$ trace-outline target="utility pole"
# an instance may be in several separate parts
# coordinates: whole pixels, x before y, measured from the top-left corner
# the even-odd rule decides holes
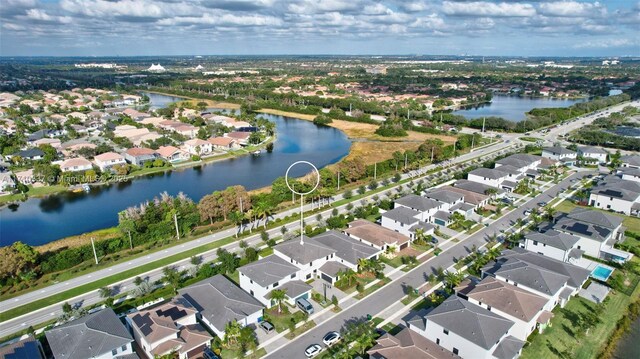
[[[176,232],[177,237],[178,241],[180,239],[180,235],[179,230],[177,218],[177,213],[174,213],[174,220]]]
[[[434,153],[434,147],[432,144],[431,153],[431,163],[433,163]]]
[[[484,116],[483,118],[482,133],[486,132],[485,131],[485,123],[486,119]]]
[[[132,243],[132,238],[131,233],[129,230],[128,232],[130,243],[130,249],[131,249],[133,248]]]
[[[374,163],[374,180],[378,179],[377,178],[377,163],[378,162]]]
[[[340,172],[338,169],[338,175],[337,188],[338,192],[340,189]]]
[[[91,237],[91,242],[93,250],[94,257],[96,265],[98,264],[98,259],[95,247],[94,239],[95,238]]]
[[[475,135],[472,134],[472,151],[474,147],[474,145]]]
[[[407,153],[405,153],[405,161],[404,168],[406,171],[407,165]]]

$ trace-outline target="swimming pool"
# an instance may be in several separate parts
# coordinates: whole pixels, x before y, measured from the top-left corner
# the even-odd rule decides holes
[[[605,266],[597,265],[594,269],[591,274],[592,277],[601,281],[606,282],[612,273],[613,269]]]

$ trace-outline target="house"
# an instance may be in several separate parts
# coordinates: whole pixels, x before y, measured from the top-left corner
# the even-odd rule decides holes
[[[184,142],[183,149],[190,154],[195,155],[201,155],[208,154],[212,152],[212,144],[207,141],[199,139],[192,139]]]
[[[472,193],[477,195],[475,203],[482,207],[488,203],[488,201],[491,197],[498,198],[503,197],[506,193],[503,189],[499,189],[485,184],[463,179],[453,182],[452,189],[449,190],[464,191],[470,194]],[[472,196],[468,195],[465,195],[465,201],[469,203],[473,204]]]
[[[182,297],[178,296],[170,301],[161,305],[129,314],[126,317],[127,324],[132,329],[134,340],[149,358],[153,358],[175,352],[180,359],[199,358],[204,350],[213,338],[201,325],[197,323],[196,315],[198,311],[193,305]]]
[[[511,250],[505,250],[495,263],[491,263],[482,268],[482,277],[492,276],[500,280],[549,299],[551,303],[549,309],[559,305],[563,308],[571,296],[575,296],[592,272],[581,267],[516,247]]]
[[[363,219],[359,219],[349,223],[348,228],[344,230],[345,234],[350,237],[383,251],[390,247],[394,248],[398,251],[408,247],[410,242],[410,238],[397,232]]]
[[[515,323],[495,313],[456,296],[452,295],[426,315],[417,315],[408,321],[409,329],[413,330],[424,337],[456,355],[465,358],[483,359],[504,358],[517,358],[524,343],[510,335]],[[506,351],[505,347],[511,349]]]
[[[224,149],[239,148],[240,146],[236,144],[236,142],[233,138],[227,137],[213,137],[206,140],[211,143],[213,149]]]
[[[123,156],[117,153],[113,152],[107,152],[102,154],[94,156],[94,162],[102,172],[105,172],[112,169],[116,165],[122,165],[127,164]]]
[[[329,247],[313,238],[303,236],[302,241],[295,239],[280,243],[273,247],[275,255],[294,265],[299,268],[298,278],[305,281],[318,276],[318,269],[327,262],[334,259],[335,255],[335,249]]]
[[[555,146],[551,147],[543,147],[542,152],[542,157],[549,158],[560,162],[568,166],[572,166],[576,164],[577,157],[577,153],[575,151],[569,150],[560,146]]]
[[[507,166],[502,166],[494,169],[484,168],[478,168],[473,170],[468,173],[468,180],[496,188],[503,189],[509,191],[513,191],[517,185],[517,175],[507,172],[502,169]]]
[[[238,268],[240,285],[241,288],[252,295],[256,299],[269,308],[277,303],[271,301],[268,295],[272,290],[289,281],[294,281],[302,279],[298,275],[300,268],[279,256],[275,255],[271,255]]]
[[[623,167],[618,169],[617,174],[624,180],[631,181],[640,182],[640,169],[629,167]]]
[[[237,286],[222,275],[216,275],[179,290],[179,296],[190,303],[198,312],[198,318],[212,331],[220,338],[224,339],[226,324],[235,320],[242,326],[246,326],[254,324],[261,320],[264,306],[255,298]]]
[[[570,234],[556,231],[554,230],[549,230],[543,233],[531,232],[525,234],[523,243],[521,243],[521,248],[565,262],[569,262],[573,259],[578,259],[582,257],[583,251],[577,248],[580,238]]]
[[[608,153],[604,150],[602,148],[590,146],[579,146],[577,149],[577,154],[583,161],[601,163],[606,163],[607,161]]]
[[[30,149],[19,151],[16,153],[10,156],[10,158],[17,157],[19,157],[23,159],[34,160],[39,160],[43,158],[45,154],[41,149],[37,148],[30,148]]]
[[[418,212],[420,214],[416,218],[424,222],[433,222],[433,217],[435,213],[445,208],[446,205],[436,200],[413,194],[409,194],[395,200],[394,205],[395,208],[402,207]],[[407,210],[400,213],[410,214]]]
[[[417,229],[421,229],[425,235],[432,235],[435,231],[435,226],[419,219],[424,215],[420,212],[401,205],[391,210],[382,213],[381,218],[381,225],[386,228],[390,229],[406,236],[412,239],[415,239],[415,234]]]
[[[457,192],[449,190],[445,188],[440,188],[425,193],[425,197],[429,199],[435,200],[440,203],[441,203],[440,210],[445,211],[451,211],[451,208],[463,203],[464,203],[464,196]]]
[[[456,355],[442,347],[429,340],[415,331],[404,327],[401,331],[394,335],[387,333],[377,339],[376,344],[372,348],[367,351],[369,358],[376,359],[457,359],[461,357]]]
[[[336,230],[330,230],[314,237],[312,239],[331,249],[335,254],[333,261],[340,263],[355,271],[357,271],[360,259],[377,259],[382,252],[382,250],[362,242]]]
[[[518,153],[496,161],[495,168],[498,169],[503,166],[510,166],[517,169],[521,174],[525,175],[528,171],[535,170],[542,164],[543,157],[529,154]]]
[[[185,151],[173,146],[160,146],[156,151],[160,157],[170,162],[177,162],[187,160],[190,158],[189,154]]]
[[[54,138],[43,138],[33,141],[33,145],[37,147],[41,146],[42,145],[49,145],[56,149],[60,149],[62,144],[60,139]]]
[[[640,169],[640,155],[625,155],[620,157],[621,167],[625,167],[632,168]]]
[[[489,276],[476,283],[472,282],[465,286],[457,290],[457,295],[473,303],[515,323],[510,332],[514,337],[522,341],[526,341],[528,336],[537,329],[541,332],[548,324],[553,315],[551,312],[552,308],[548,299],[508,283],[500,281],[493,277]]]
[[[615,176],[606,176],[601,183],[591,188],[589,200],[589,205],[600,209],[612,211],[629,215],[637,215],[640,211],[640,182],[625,179],[625,173],[627,178],[634,178],[634,173],[640,171],[634,168],[622,168],[622,178]]]
[[[557,231],[567,233],[578,237],[579,240],[576,248],[581,250],[586,254],[593,257],[612,260],[621,262],[630,259],[631,254],[614,248],[615,243],[623,239],[623,232],[621,229],[623,219],[617,216],[586,208],[574,208],[569,214],[562,213],[558,216],[552,228]]]
[[[0,358],[5,359],[45,359],[46,357],[40,341],[30,335],[25,339],[19,340],[3,346],[0,346]]]
[[[153,161],[157,159],[158,157],[157,153],[153,150],[146,148],[131,148],[127,149],[123,155],[126,161],[137,166],[142,166],[146,162]]]
[[[77,157],[75,158],[67,159],[60,164],[60,168],[62,172],[73,172],[86,171],[92,169],[92,163],[86,159],[82,157]]]
[[[54,359],[85,359],[89,358],[104,359],[113,358],[133,354],[132,344],[134,339],[111,308],[106,308],[46,331],[45,334],[53,355]]]
[[[248,145],[248,140],[251,134],[251,132],[241,132],[236,131],[225,134],[225,137],[231,138],[237,143],[240,145],[244,146]]]

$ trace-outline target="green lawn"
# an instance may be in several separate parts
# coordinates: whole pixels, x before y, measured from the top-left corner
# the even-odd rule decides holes
[[[285,335],[286,338],[291,340],[299,335],[304,333],[317,325],[312,320],[305,323],[301,326],[296,328],[295,329],[293,333],[290,332]]]
[[[392,267],[396,268],[402,265],[402,259],[400,255],[396,255],[396,256],[392,258],[388,258],[384,256],[382,256],[380,257],[382,262]]]
[[[542,334],[533,336],[529,345],[523,350],[521,358],[525,359],[566,358],[586,359],[597,358],[598,353],[607,341],[617,322],[625,312],[630,302],[630,298],[622,293],[609,294],[603,314],[599,316],[602,322],[589,330],[586,334],[582,332],[578,333],[579,329],[575,328],[577,324],[585,314],[593,311],[595,304],[580,297],[572,298],[564,309],[558,309],[554,310],[555,317],[551,320],[551,325]]]
[[[267,355],[265,348],[260,348],[255,352],[247,356],[239,350],[222,349],[220,353],[220,357],[223,358],[231,358],[229,359],[235,358],[242,359],[240,358],[255,359],[260,358]]]
[[[363,299],[363,298],[379,289],[390,282],[391,281],[390,279],[385,277],[385,278],[376,283],[355,296],[355,298],[359,299]]]
[[[303,320],[305,316],[304,312],[299,311],[291,312],[292,307],[291,309],[287,304],[283,303],[282,306],[282,312],[278,314],[278,306],[275,306],[264,311],[265,315],[265,320],[269,321],[273,324],[275,328],[278,333],[282,332],[288,329],[292,317],[296,324],[297,323]]]
[[[60,185],[54,185],[52,186],[35,187],[30,186],[26,196],[31,197],[39,197],[47,195],[64,191],[68,189],[68,187]],[[20,193],[18,194],[12,194],[0,196],[0,204],[15,201],[21,200],[25,198],[25,194]]]
[[[269,256],[269,255],[273,254],[273,248],[269,247],[263,249],[259,252],[259,256],[264,258],[265,257]]]

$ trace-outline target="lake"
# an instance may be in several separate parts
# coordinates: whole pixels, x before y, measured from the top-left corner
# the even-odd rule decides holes
[[[18,240],[31,245],[39,245],[61,238],[117,225],[117,213],[126,208],[154,198],[164,191],[174,195],[181,191],[196,202],[206,194],[234,185],[241,185],[250,190],[270,185],[276,178],[284,175],[289,165],[296,161],[305,160],[313,163],[320,168],[336,162],[348,154],[351,143],[344,133],[331,127],[319,126],[307,121],[273,115],[259,114],[263,117],[275,122],[277,137],[272,153],[264,152],[258,156],[248,155],[191,168],[139,177],[133,180],[94,188],[88,193],[73,193],[67,192],[42,199],[33,198],[19,204],[17,208],[3,207],[0,211],[0,245],[5,246]],[[175,97],[153,94],[152,107],[159,100],[167,103],[175,101]],[[304,175],[305,166],[295,166],[291,173],[294,177]]]
[[[495,95],[492,99],[491,103],[469,106],[453,112],[454,114],[461,115],[467,118],[478,118],[494,116],[504,118],[511,121],[518,122],[522,121],[526,119],[525,113],[534,108],[567,107],[575,103],[582,102],[586,99],[558,99],[509,96],[505,96]]]
[[[640,317],[638,317],[631,325],[630,331],[626,333],[624,337],[618,342],[616,349],[613,356],[616,359],[640,358],[640,346],[638,343],[638,338],[640,338]]]

